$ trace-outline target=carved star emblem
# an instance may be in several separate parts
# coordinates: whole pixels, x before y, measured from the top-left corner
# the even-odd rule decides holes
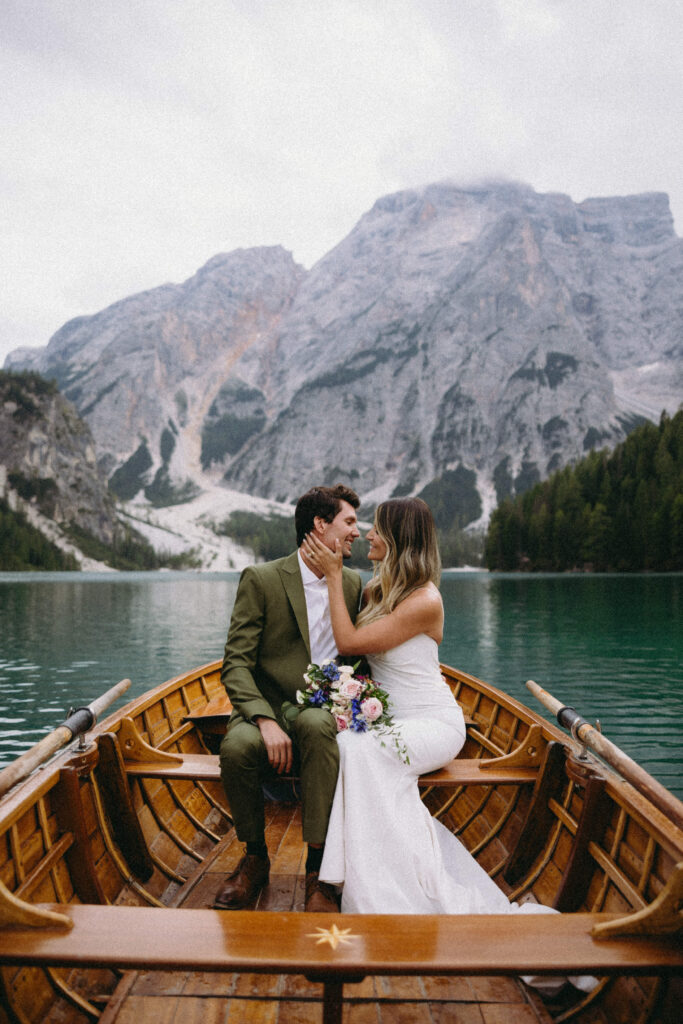
[[[351,933],[351,928],[339,929],[335,922],[329,929],[318,927],[315,933],[309,933],[307,937],[316,939],[316,944],[323,944],[328,943],[333,950],[337,949],[339,945],[351,944],[352,939],[359,937]]]

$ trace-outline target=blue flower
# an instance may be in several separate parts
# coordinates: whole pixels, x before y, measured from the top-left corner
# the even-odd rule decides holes
[[[309,698],[309,701],[312,706],[318,707],[322,706],[325,702],[326,698],[326,694],[322,689],[318,689],[318,690],[311,694]]]
[[[333,682],[338,680],[340,676],[340,672],[336,663],[332,662],[328,662],[322,666],[321,670],[324,676],[329,680]]]

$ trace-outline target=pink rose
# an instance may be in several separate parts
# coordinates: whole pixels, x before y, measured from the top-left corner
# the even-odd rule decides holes
[[[354,679],[350,678],[341,682],[341,684],[338,689],[340,694],[344,697],[350,700],[355,699],[359,696],[362,691],[362,685]]]
[[[380,700],[375,697],[370,697],[360,703],[361,710],[367,721],[372,722],[377,720],[382,714],[384,709]]]
[[[342,731],[348,729],[349,724],[348,720],[344,715],[340,714],[335,714],[334,716],[336,723],[337,731]]]

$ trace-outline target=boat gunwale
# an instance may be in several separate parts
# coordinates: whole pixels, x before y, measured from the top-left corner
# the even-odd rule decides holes
[[[675,830],[679,838],[678,848],[672,847],[669,851],[674,858],[683,856],[683,831],[645,795],[594,752],[589,750],[572,736],[537,712],[490,684],[469,673],[442,664],[442,670],[453,679],[470,683],[483,693],[503,698],[498,702],[509,710],[523,713],[519,716],[525,720],[530,716],[533,720],[530,724],[540,724],[543,738],[560,741],[577,758],[585,749],[587,758],[582,762],[594,766],[605,776],[607,792],[618,804],[627,809],[649,833],[654,823],[653,817],[658,819],[658,838],[664,836],[669,839],[671,830]]]
[[[217,660],[203,665],[158,684],[113,712],[96,724],[89,734],[99,734],[105,731],[112,731],[113,726],[117,725],[123,717],[135,717],[156,704],[165,697],[177,691],[184,685],[199,681],[204,676],[210,675],[220,670],[222,660]]]
[[[0,825],[2,829],[1,835],[5,835],[27,811],[27,804],[35,804],[49,793],[59,782],[59,773],[66,765],[66,761],[73,757],[75,752],[70,746],[60,751],[56,752],[52,759],[35,769],[32,774],[17,782],[15,786],[0,798]]]
[[[587,763],[604,773],[608,795],[650,833],[656,829],[656,837],[668,854],[676,860],[683,857],[683,831],[644,795],[614,769],[592,752],[587,752]],[[442,663],[440,668],[449,681],[466,683],[514,715],[527,726],[540,725],[543,740],[560,742],[577,758],[584,746],[548,719],[495,686],[470,673]],[[106,731],[119,731],[121,718],[138,716],[183,686],[219,672],[223,661],[218,659],[197,667],[159,684],[112,713],[93,728],[92,733],[97,734]],[[676,833],[675,838],[671,834],[673,829]]]

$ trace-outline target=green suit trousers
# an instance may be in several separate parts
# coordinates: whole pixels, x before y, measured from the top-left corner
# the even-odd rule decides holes
[[[324,843],[337,780],[339,761],[335,721],[327,709],[303,708],[285,725],[294,747],[294,771],[301,778],[303,841],[316,845]],[[244,720],[235,722],[221,745],[221,774],[238,838],[243,842],[259,842],[264,836],[265,822],[263,784],[277,777],[270,766],[258,726]]]

